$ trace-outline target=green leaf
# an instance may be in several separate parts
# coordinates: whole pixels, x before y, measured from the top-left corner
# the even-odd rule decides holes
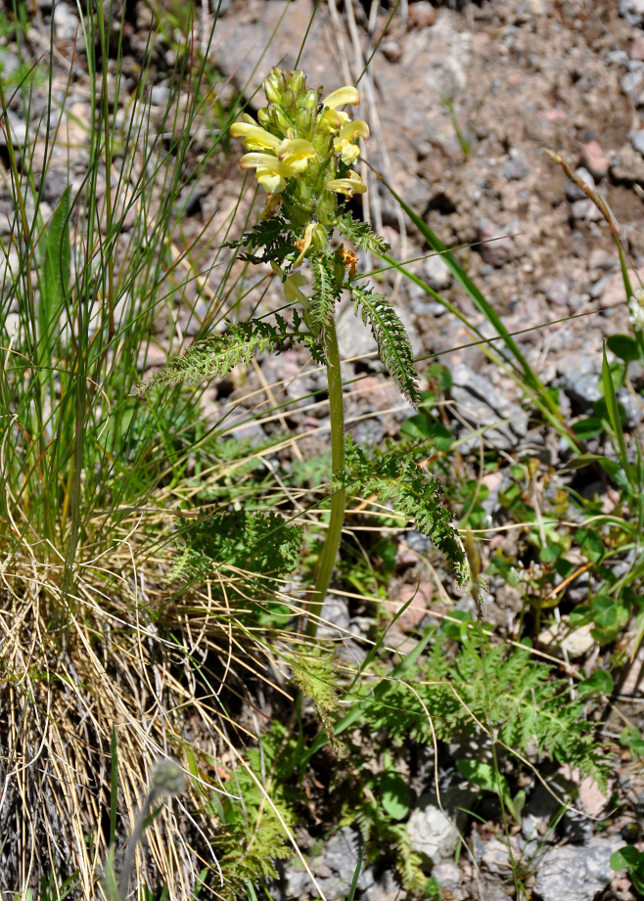
[[[490,764],[483,761],[468,759],[463,759],[456,762],[457,768],[463,776],[483,790],[497,794],[507,806],[512,806],[512,799],[508,783],[504,776]]]
[[[586,698],[596,694],[601,694],[610,695],[613,690],[614,684],[612,676],[606,670],[597,670],[590,676],[578,684],[579,697]]]
[[[394,771],[386,771],[377,778],[376,788],[383,808],[392,819],[401,820],[408,814],[410,806],[410,791],[406,780],[398,773]]]
[[[620,736],[620,741],[622,745],[626,747],[636,756],[640,757],[644,756],[644,740],[642,737],[640,732],[634,727],[624,727]]]
[[[70,227],[69,223],[71,188],[69,184],[64,191],[56,208],[46,232],[42,288],[44,302],[48,310],[61,309],[69,288],[71,261],[70,238]]]
[[[604,556],[606,549],[600,535],[592,529],[580,528],[575,533],[575,540],[579,545],[580,550],[588,560],[594,563],[600,562]]]
[[[626,334],[616,334],[611,336],[607,340],[607,345],[613,354],[625,362],[631,362],[639,359],[639,353],[637,343],[632,337]]]
[[[586,441],[600,434],[604,429],[604,423],[600,417],[593,416],[587,417],[572,424],[572,429],[580,440]]]
[[[447,451],[451,448],[453,441],[453,436],[450,430],[441,423],[433,421],[425,413],[420,413],[411,417],[402,424],[400,432],[403,437],[413,441],[426,441],[441,451]]]
[[[412,350],[406,330],[388,299],[369,290],[360,289],[352,285],[351,290],[354,302],[354,311],[364,323],[369,325],[377,342],[381,359],[398,385],[401,391],[416,409],[422,400],[417,384]]]

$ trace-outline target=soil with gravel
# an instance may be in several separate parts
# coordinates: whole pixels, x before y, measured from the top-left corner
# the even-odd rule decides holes
[[[644,5],[638,0],[485,0],[447,4],[411,0],[397,10],[374,3],[322,3],[313,20],[311,0],[211,0],[212,10],[197,22],[196,41],[206,35],[215,6],[220,12],[212,43],[205,48],[210,62],[229,81],[225,90],[243,93],[252,109],[262,105],[259,84],[273,65],[305,68],[310,83],[329,90],[358,80],[368,59],[368,71],[360,80],[362,116],[372,129],[364,157],[456,254],[510,331],[518,332],[521,349],[544,383],[558,388],[571,413],[590,412],[596,398],[604,338],[630,329],[617,256],[607,225],[588,198],[543,151],[561,154],[585,182],[599,189],[615,217],[635,270],[644,278],[643,199],[635,187],[644,186]],[[501,419],[511,422],[485,440],[513,458],[526,446],[555,466],[564,449],[532,423],[517,385],[474,344],[471,330],[410,282],[392,278],[389,284],[419,360],[440,360],[452,370],[454,402],[468,412],[469,428]],[[557,837],[535,848],[534,869],[527,883],[534,901],[590,901],[594,898],[632,899],[628,878],[616,877],[607,863],[627,819],[612,817],[610,829],[597,829],[595,819],[564,824]],[[509,850],[491,831],[471,824],[471,856],[454,863],[453,827],[423,788],[412,816],[416,835],[436,834],[445,839],[432,870],[450,900],[517,898],[508,878]],[[357,438],[371,444],[395,435],[411,411],[373,358],[374,341],[346,312],[341,322],[340,341],[345,363],[346,379],[362,376],[348,396],[348,415]],[[438,256],[432,255],[384,185],[366,173],[369,189],[363,213],[385,235],[399,259],[419,261],[409,265],[487,335],[489,328]],[[230,159],[208,164],[184,211],[182,227],[188,238],[223,220],[236,200],[242,178],[233,141]],[[25,42],[35,57],[48,45],[51,20],[57,55],[69,60],[78,26],[73,3],[37,0]],[[310,858],[329,899],[345,898],[358,855],[355,833],[344,827]],[[286,378],[285,397],[294,401],[324,386],[296,351],[262,361],[242,392]],[[151,13],[143,1],[126,3],[123,98],[135,85],[137,57],[144,47]],[[410,563],[420,536],[410,532],[401,540],[395,594],[404,601],[416,593],[422,611],[433,594],[426,578]],[[518,853],[554,812],[536,790],[511,848]],[[368,869],[362,874],[357,897],[377,901],[401,897],[391,874]],[[42,201],[53,208],[67,183],[67,159],[53,160]],[[306,898],[310,888],[303,873],[286,868],[274,898]],[[506,623],[517,599],[492,584],[486,618]],[[637,806],[644,787],[633,767],[617,771],[615,786]],[[608,799],[582,783],[579,808],[599,820],[609,811]],[[239,398],[231,386],[211,390],[205,412],[216,417]],[[289,427],[301,432],[315,431],[318,413],[289,408]],[[88,114],[80,57],[73,99],[76,115]],[[644,417],[640,400],[623,397],[634,435]],[[306,456],[324,448],[324,436],[313,435],[300,446]],[[0,234],[12,227],[5,197],[0,196]],[[193,166],[208,143],[196,122]],[[348,610],[338,601],[326,618],[343,626]],[[402,627],[403,635],[420,625],[412,604]],[[0,49],[0,61],[7,72],[13,51],[10,43]],[[240,433],[264,437],[261,426],[240,426]],[[642,696],[636,681],[626,687],[635,705]],[[162,109],[164,84],[162,74],[153,89]],[[12,127],[19,130],[22,111],[11,106]],[[199,307],[184,323],[191,329],[199,319]],[[455,792],[453,810],[467,805]],[[162,357],[172,338],[161,336]],[[248,415],[237,407],[240,423]]]

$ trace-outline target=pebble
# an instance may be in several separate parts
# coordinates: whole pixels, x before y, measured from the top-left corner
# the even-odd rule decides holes
[[[511,259],[512,249],[512,239],[502,228],[489,219],[480,219],[477,225],[477,240],[479,244],[478,249],[484,262],[496,268],[504,266]]]
[[[619,13],[626,21],[628,25],[635,26],[644,27],[644,0],[619,0],[618,9]]]
[[[583,165],[595,179],[600,179],[604,177],[608,174],[611,163],[597,140],[591,140],[582,146],[581,151],[581,161]]]
[[[53,17],[55,36],[58,40],[64,41],[73,40],[78,32],[79,26],[79,22],[70,5],[62,0],[58,0],[53,7],[54,10]]]
[[[644,160],[631,144],[624,144],[612,158],[610,174],[613,180],[627,184],[640,183],[644,183]]]
[[[574,220],[581,221],[597,221],[603,218],[600,211],[593,201],[589,198],[584,198],[573,202],[571,206],[571,215]]]
[[[623,844],[620,839],[610,841],[602,838],[591,839],[587,846],[568,845],[551,849],[545,853],[538,868],[532,897],[537,901],[590,901],[609,884],[614,874],[609,862],[611,854]]]
[[[457,828],[435,804],[435,797],[426,795],[420,798],[419,805],[412,811],[407,824],[407,832],[409,837],[411,849],[421,855],[424,860],[432,864],[437,864],[452,856],[460,839],[460,835]]]
[[[644,129],[640,129],[631,134],[631,142],[636,151],[638,151],[644,157]]]
[[[637,36],[633,41],[631,45],[630,52],[630,57],[631,59],[644,62],[644,36]]]
[[[629,71],[622,76],[620,83],[622,90],[627,96],[633,96],[637,94],[640,85],[644,77],[644,70],[643,65],[640,61],[634,60],[630,62]]]
[[[522,180],[531,174],[531,168],[524,154],[511,150],[510,153],[510,159],[503,166],[501,172],[504,178],[509,181],[516,180]]]
[[[423,276],[430,287],[439,292],[448,288],[452,281],[452,276],[450,271],[441,254],[433,254],[424,260],[423,267]],[[429,301],[429,295],[424,295]]]
[[[452,369],[452,379],[451,398],[459,409],[460,414],[476,427],[495,426],[485,429],[485,440],[500,449],[511,450],[524,435],[527,429],[527,413],[517,404],[503,397],[487,378],[478,374],[464,363],[458,363]],[[464,446],[470,451],[479,445],[478,436],[473,436]],[[499,424],[499,420],[508,420]]]

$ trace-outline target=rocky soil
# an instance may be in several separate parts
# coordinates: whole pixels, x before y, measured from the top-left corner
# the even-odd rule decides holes
[[[629,328],[617,257],[607,227],[590,201],[543,152],[547,148],[564,156],[582,179],[600,190],[617,220],[635,270],[644,278],[643,200],[634,187],[644,185],[644,4],[639,0],[517,0],[446,3],[411,0],[396,9],[375,3],[322,3],[307,34],[314,5],[309,0],[232,0],[224,2],[207,58],[254,107],[261,104],[257,88],[272,65],[303,67],[312,85],[323,84],[327,91],[358,80],[367,59],[360,114],[372,128],[364,156],[447,245],[459,247],[458,257],[511,331],[521,332],[520,345],[545,384],[558,386],[573,413],[590,412],[596,397],[603,338]],[[545,445],[543,433],[532,433],[518,387],[472,343],[472,332],[411,283],[392,278],[389,287],[407,324],[418,360],[440,359],[453,370],[453,400],[474,427],[507,418],[511,425],[486,436],[487,442],[512,455],[529,442]],[[628,880],[614,877],[607,860],[621,841],[621,822],[601,834],[592,818],[562,827],[557,838],[540,839],[553,812],[551,799],[534,792],[512,847],[532,860],[528,884],[534,901],[590,901],[594,898],[631,898]],[[469,856],[453,861],[459,835],[427,789],[409,821],[412,844],[428,856],[447,899],[497,901],[516,896],[508,880],[510,851],[488,829],[473,830]],[[360,438],[375,443],[394,434],[411,411],[373,361],[374,342],[346,311],[340,332],[344,358],[347,378],[362,374],[348,401]],[[431,256],[382,184],[365,170],[369,188],[364,212],[385,235],[400,259],[421,260],[409,265],[477,325],[486,326],[438,256]],[[214,225],[231,209],[242,181],[232,146],[233,160],[206,169],[196,201],[187,205],[183,225],[187,235],[196,234],[212,214]],[[330,900],[345,898],[357,857],[356,835],[344,827],[312,855],[312,866]],[[36,57],[48,45],[51,17],[57,53],[68,60],[79,23],[72,3],[37,0],[26,43]],[[285,396],[293,400],[319,388],[318,377],[295,352],[263,361],[243,390],[286,378]],[[143,45],[150,12],[145,3],[127,3],[126,34],[130,62],[125,65],[124,97],[134,81],[136,55]],[[390,873],[367,869],[360,878],[359,898],[388,901],[400,896]],[[286,869],[274,898],[305,898],[309,889],[305,874]],[[50,167],[44,201],[53,207],[67,184],[67,156]],[[590,786],[581,786],[580,808],[591,817],[602,817],[609,803]],[[289,426],[304,433],[319,423],[318,413],[290,409]],[[212,389],[208,414],[220,416],[235,396]],[[642,405],[623,395],[633,430],[643,419]],[[467,805],[455,790],[441,800],[448,815]],[[87,113],[81,75],[73,98],[78,116]],[[0,196],[0,233],[7,234],[11,225],[5,197]],[[12,46],[0,47],[0,60],[6,73],[13,63]],[[327,617],[342,626],[348,612],[338,603]],[[301,445],[306,454],[322,447],[325,439],[313,437]],[[12,105],[12,129],[19,132],[24,111]],[[239,434],[264,435],[257,423],[240,427]],[[630,772],[624,778],[634,796],[642,789]],[[549,461],[556,464],[561,447],[548,445]],[[82,165],[72,158],[72,177],[82,179]],[[160,335],[162,357],[173,337]],[[404,540],[411,547],[419,537],[410,533]],[[207,34],[207,15],[196,36]],[[163,103],[163,80],[155,87]],[[200,314],[183,322],[190,329]],[[488,618],[496,616],[493,597]],[[497,615],[508,620],[505,605]]]

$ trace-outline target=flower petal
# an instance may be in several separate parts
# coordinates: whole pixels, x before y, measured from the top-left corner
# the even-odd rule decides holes
[[[248,150],[270,150],[277,151],[280,146],[280,139],[270,133],[265,129],[255,123],[237,121],[230,126],[230,134],[234,137],[241,137],[244,141]]]
[[[333,192],[343,194],[349,199],[355,194],[365,193],[368,189],[358,174],[350,170],[344,178],[334,179],[327,182],[326,187]]]
[[[347,104],[357,105],[360,101],[360,96],[358,90],[352,86],[343,86],[328,95],[322,99],[322,103],[323,107],[335,109],[335,107]]]
[[[309,159],[316,156],[316,152],[313,146],[309,141],[299,138],[290,138],[283,141],[279,148],[279,158],[281,162],[291,170],[292,174],[298,174],[302,172],[307,168]]]

